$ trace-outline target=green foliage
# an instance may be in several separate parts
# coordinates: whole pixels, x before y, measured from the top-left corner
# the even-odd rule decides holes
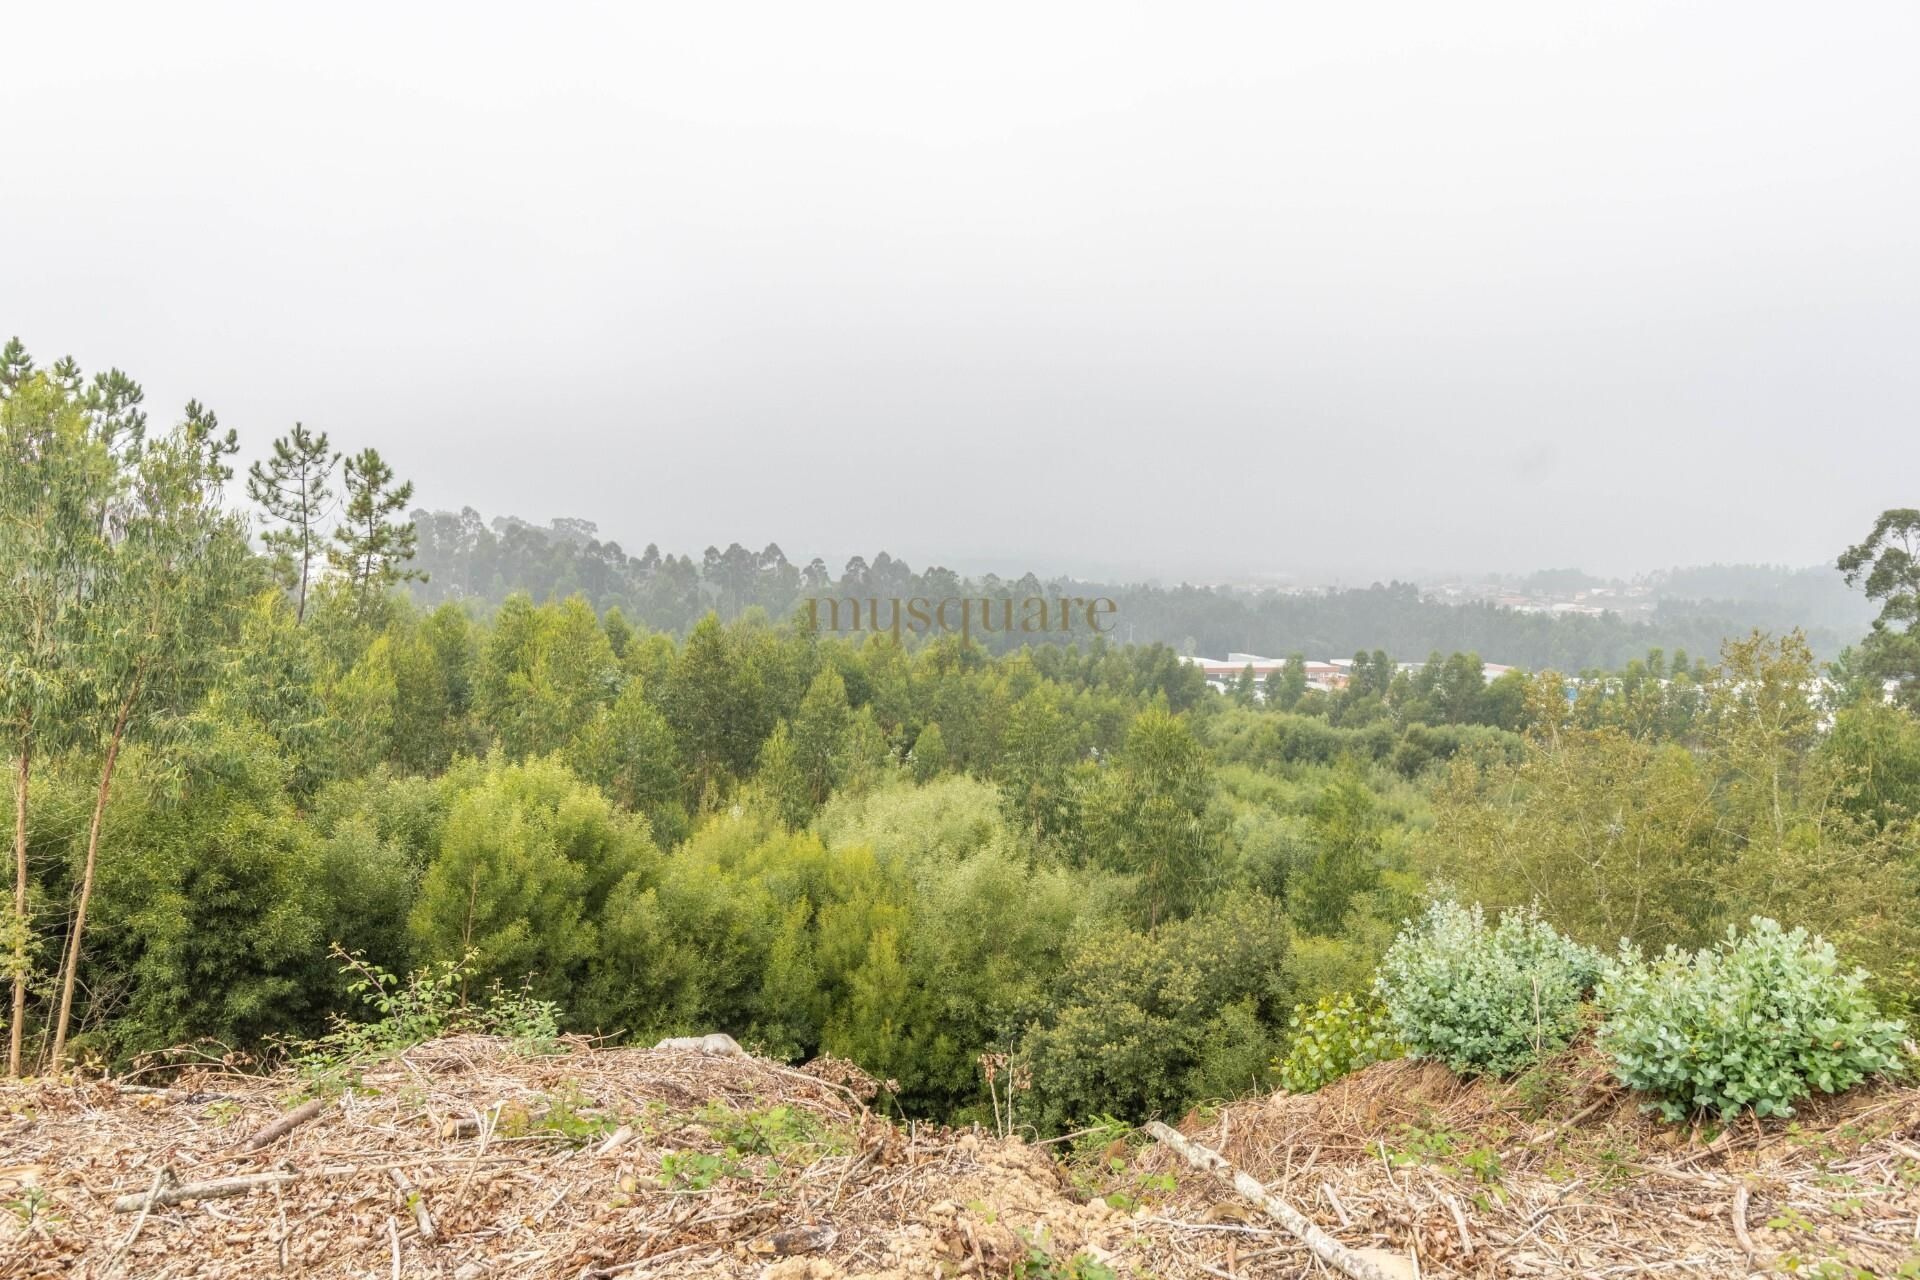
[[[173,430],[148,434],[138,385],[115,370],[84,381],[69,360],[40,372],[16,342],[0,361],[0,735],[9,768],[0,810],[18,820],[11,909],[0,911],[0,973],[19,982],[15,1045],[72,1017],[75,1043],[108,1059],[211,1035],[241,1047],[288,1035],[348,1063],[447,1028],[489,1027],[531,1053],[556,1050],[562,1027],[630,1037],[723,1030],[783,1059],[842,1053],[886,1080],[880,1106],[1019,1129],[1183,1109],[1197,1100],[1323,1077],[1379,1052],[1380,1020],[1355,998],[1430,874],[1495,907],[1530,904],[1580,942],[1698,943],[1748,914],[1794,912],[1851,957],[1872,955],[1884,1000],[1920,991],[1919,867],[1920,732],[1910,711],[1879,699],[1911,631],[1911,520],[1893,511],[1850,561],[1889,613],[1877,639],[1840,665],[1833,708],[1811,706],[1812,652],[1797,636],[1728,645],[1720,669],[1655,652],[1581,681],[1482,678],[1476,645],[1521,662],[1623,660],[1645,632],[1622,624],[1440,609],[1404,585],[1309,599],[1143,588],[1123,605],[1143,634],[1170,627],[1203,652],[1277,633],[1357,652],[1345,691],[1308,691],[1303,659],[1219,698],[1164,645],[1018,646],[1018,636],[838,639],[793,622],[798,600],[835,584],[824,564],[791,565],[778,547],[630,557],[582,521],[484,523],[473,511],[408,519],[406,487],[372,449],[348,460],[329,574],[313,565],[338,455],[299,426],[250,475],[268,525],[257,557],[222,493],[235,441],[197,404]],[[1485,1071],[1528,1059],[1565,1036],[1583,961],[1530,925],[1477,921],[1397,947],[1382,982],[1455,1040],[1426,1047]],[[878,556],[839,575],[851,594],[960,593],[957,575]],[[576,1137],[602,1118],[562,1096],[525,1117]],[[433,562],[430,614],[388,589],[412,575],[415,537]],[[1456,650],[1404,671],[1377,645],[1417,635]],[[364,966],[349,992],[323,958],[333,940]],[[756,1155],[792,1136],[726,1133],[727,1150]],[[1031,580],[972,584],[985,596],[1047,593]]]
[[[1864,541],[1843,552],[1837,562],[1849,585],[1860,585],[1868,598],[1882,605],[1864,648],[1866,672],[1875,679],[1895,682],[1903,702],[1910,710],[1920,709],[1920,509],[1900,508],[1883,511]]]
[[[1559,934],[1531,908],[1508,911],[1495,926],[1487,925],[1481,908],[1441,900],[1395,940],[1383,959],[1375,985],[1397,1036],[1412,1057],[1437,1059],[1459,1074],[1508,1075],[1565,1046],[1579,1028],[1581,999],[1596,978],[1600,961],[1594,953]]]
[[[1340,934],[1357,899],[1379,886],[1383,822],[1377,811],[1377,801],[1365,784],[1356,761],[1347,756],[1311,810],[1309,838],[1299,850],[1287,880],[1287,900],[1290,914],[1304,931],[1321,935]]]
[[[407,567],[415,553],[417,537],[413,521],[397,519],[412,498],[412,482],[395,484],[395,474],[376,449],[368,448],[346,459],[342,470],[346,504],[329,553],[331,567],[345,579],[357,613],[363,619],[396,583],[423,578],[425,573]]]
[[[1726,1120],[1749,1107],[1757,1116],[1791,1116],[1793,1103],[1813,1091],[1837,1093],[1869,1077],[1902,1069],[1905,1024],[1880,1017],[1866,989],[1866,973],[1842,968],[1833,946],[1799,928],[1788,932],[1771,919],[1755,918],[1744,934],[1730,928],[1725,940],[1711,949],[1690,953],[1674,949],[1651,961],[1630,947],[1606,967],[1598,998],[1607,1015],[1598,1036],[1622,1082],[1654,1095],[1659,1112],[1672,1121],[1703,1112]]]
[[[1287,1025],[1292,1038],[1285,1056],[1278,1065],[1278,1084],[1292,1093],[1310,1093],[1339,1078],[1372,1063],[1397,1057],[1402,1053],[1383,1005],[1373,1001],[1359,1001],[1349,994],[1334,998],[1324,997],[1312,1006],[1296,1005]]]
[[[578,1146],[600,1138],[616,1127],[616,1120],[598,1109],[576,1084],[568,1080],[557,1092],[542,1095],[532,1107],[519,1101],[504,1105],[499,1115],[498,1130],[505,1137],[516,1137],[540,1135],[553,1136]]]
[[[1089,936],[1071,955],[1050,1002],[1020,1040],[1019,1056],[1029,1067],[1043,1126],[1063,1130],[1088,1117],[1104,1113],[1135,1119],[1176,1111],[1196,1097],[1248,1091],[1263,1085],[1276,1047],[1273,1031],[1291,993],[1286,969],[1287,929],[1276,903],[1253,895],[1234,895],[1212,911],[1141,934]]]
[[[403,979],[336,944],[330,950],[345,981],[345,992],[362,1006],[363,1018],[333,1015],[327,1033],[297,1045],[293,1061],[314,1090],[328,1093],[355,1079],[367,1066],[442,1035],[465,1030],[507,1037],[517,1052],[532,1054],[551,1052],[557,1046],[558,1010],[552,1003],[534,998],[526,988],[507,990],[496,984],[487,1004],[469,1004],[464,996],[472,976],[473,954],[414,970]]]
[[[1392,1167],[1399,1168],[1428,1164],[1452,1175],[1469,1174],[1487,1187],[1498,1187],[1502,1176],[1502,1162],[1497,1148],[1482,1145],[1468,1146],[1462,1134],[1449,1129],[1428,1129],[1415,1125],[1404,1125],[1400,1127],[1398,1145],[1379,1144],[1380,1153]]]
[[[728,1155],[698,1152],[666,1152],[661,1156],[661,1174],[669,1189],[699,1192],[711,1189],[720,1178],[730,1176],[746,1176],[749,1171],[737,1158]]]
[[[1055,1259],[1041,1241],[1027,1239],[1025,1255],[1014,1263],[1011,1275],[1018,1280],[1119,1280],[1119,1274],[1112,1268],[1083,1253],[1076,1253],[1063,1262]]]
[[[420,956],[441,961],[474,953],[473,976],[512,982],[529,973],[536,994],[558,1000],[572,991],[599,952],[600,931],[614,887],[658,857],[643,823],[614,809],[601,794],[579,782],[555,759],[510,766],[498,758],[448,779],[455,791],[438,851],[424,871],[409,927]]]
[[[109,1024],[85,1028],[79,1041],[102,1050],[176,1045],[207,1036],[235,1044],[256,1043],[271,1033],[316,1029],[331,993],[323,961],[327,941],[320,924],[332,913],[316,842],[285,794],[289,770],[269,739],[250,728],[199,720],[174,745],[171,771],[147,748],[130,751],[107,814],[102,844],[117,854],[101,860],[90,951],[96,963],[94,1000],[112,1000],[118,1016]],[[76,879],[85,856],[78,839],[67,850]]]
[[[1188,914],[1212,890],[1221,871],[1225,819],[1212,805],[1213,778],[1210,760],[1184,721],[1156,707],[1139,715],[1129,727],[1124,746],[1114,766],[1101,771],[1085,803],[1086,847],[1093,861],[1138,878],[1142,919],[1149,925]]]
[[[274,440],[270,456],[251,465],[247,480],[247,496],[262,507],[268,526],[261,534],[277,576],[295,601],[296,620],[304,620],[310,585],[325,542],[321,524],[329,513],[333,496],[330,481],[341,455],[331,449],[326,433],[311,433],[297,422],[288,435]]]

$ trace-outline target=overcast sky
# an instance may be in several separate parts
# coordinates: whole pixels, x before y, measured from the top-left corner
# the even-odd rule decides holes
[[[1830,560],[1886,506],[1920,503],[1920,4],[1763,4],[841,4],[15,5],[3,26],[0,325],[39,354],[128,369],[160,412],[199,396],[256,451],[298,418],[347,447],[379,446],[428,506],[590,519],[634,550],[778,541],[794,558],[888,549],[914,563],[1145,575],[1291,574],[1299,578],[1575,565],[1615,574],[1690,562]]]

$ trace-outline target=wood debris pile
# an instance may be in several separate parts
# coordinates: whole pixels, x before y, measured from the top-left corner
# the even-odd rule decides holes
[[[1437,1064],[1400,1061],[1377,1064],[1310,1095],[1247,1100],[1183,1123],[1182,1130],[1270,1188],[1347,1246],[1384,1249],[1406,1259],[1406,1273],[1430,1277],[1538,1277],[1815,1275],[1840,1280],[1920,1276],[1920,1090],[1885,1086],[1802,1103],[1792,1121],[1744,1119],[1722,1131],[1663,1123],[1641,1111],[1642,1100],[1615,1085],[1591,1047],[1579,1047],[1530,1079],[1465,1083]],[[1187,1221],[1216,1217],[1235,1244],[1230,1266],[1219,1244],[1172,1232],[1164,1241],[1170,1275],[1183,1260],[1201,1273],[1273,1278],[1328,1273],[1301,1269],[1302,1248],[1258,1214],[1242,1215],[1219,1184],[1187,1176],[1161,1214]],[[1137,1163],[1143,1173],[1184,1171],[1178,1155],[1152,1148]]]
[[[896,1280],[969,1270],[1003,1275],[1037,1242],[1073,1253],[1101,1230],[1118,1237],[1126,1219],[1100,1202],[1078,1203],[1049,1155],[1019,1142],[883,1120],[866,1106],[875,1086],[850,1064],[830,1060],[799,1071],[762,1060],[677,1050],[601,1049],[564,1041],[557,1053],[527,1057],[502,1040],[464,1035],[419,1046],[367,1072],[355,1087],[311,1105],[296,1078],[189,1072],[162,1090],[101,1081],[0,1084],[0,1277],[448,1277],[454,1280],[700,1276],[849,1277]]]
[[[423,1044],[366,1072],[353,1088],[313,1100],[296,1077],[191,1071],[162,1088],[96,1081],[34,1081],[0,1086],[0,1280],[16,1277],[563,1277],[567,1280],[709,1276],[799,1280],[898,1280],[942,1276],[1080,1277],[1068,1260],[1105,1264],[1118,1276],[1286,1278],[1333,1274],[1272,1217],[1160,1144],[1119,1137],[1104,1152],[1082,1140],[1071,1168],[1054,1157],[1068,1148],[884,1120],[869,1109],[874,1083],[843,1062],[796,1070],[753,1058],[562,1043],[556,1052],[528,1056],[504,1040],[465,1036]],[[1432,1065],[1381,1063],[1310,1096],[1252,1099],[1190,1117],[1179,1128],[1389,1274],[1427,1277],[1764,1275],[1800,1259],[1803,1274],[1892,1277],[1920,1253],[1920,1090],[1881,1088],[1805,1106],[1796,1122],[1742,1123],[1719,1134],[1656,1124],[1578,1053],[1561,1063],[1544,1098],[1522,1082],[1464,1084]]]

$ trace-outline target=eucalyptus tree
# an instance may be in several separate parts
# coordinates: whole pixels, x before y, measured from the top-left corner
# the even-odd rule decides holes
[[[413,496],[412,482],[394,483],[394,472],[375,449],[369,448],[346,459],[342,476],[347,500],[342,523],[334,532],[334,542],[329,552],[330,564],[345,577],[359,615],[364,619],[372,605],[397,583],[426,576],[406,567],[416,553],[417,533],[412,519],[396,520]]]
[[[103,822],[122,748],[130,736],[195,703],[220,646],[216,641],[239,617],[238,605],[253,582],[244,525],[224,504],[223,485],[233,474],[226,461],[237,448],[233,432],[220,432],[215,416],[191,402],[179,427],[121,456],[113,498],[107,509],[105,546],[91,600],[88,643],[89,692],[79,718],[102,755],[83,868],[62,964],[51,1061],[57,1069],[65,1053],[88,913],[96,878]]]
[[[12,986],[8,1063],[11,1074],[20,1074],[32,953],[27,842],[32,761],[66,744],[73,728],[72,707],[91,684],[86,641],[95,594],[101,584],[108,545],[100,513],[109,509],[123,482],[108,446],[94,430],[70,360],[40,373],[16,338],[0,354],[0,508],[0,717],[13,750],[14,897],[5,932],[5,968]]]
[[[262,507],[267,517],[281,526],[264,531],[262,538],[286,587],[294,594],[296,623],[303,623],[311,577],[326,542],[320,527],[330,512],[335,495],[329,483],[342,455],[332,450],[326,433],[312,433],[297,422],[288,435],[274,440],[270,457],[251,466],[246,483],[248,496]]]
[[[1882,608],[1863,647],[1864,667],[1869,676],[1893,683],[1902,701],[1910,710],[1920,710],[1920,508],[1896,508],[1882,512],[1865,540],[1844,552],[1836,561],[1850,586],[1861,586],[1869,599],[1879,602]]]

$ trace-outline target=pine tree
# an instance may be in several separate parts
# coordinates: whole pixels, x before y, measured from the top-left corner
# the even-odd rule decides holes
[[[400,581],[425,580],[425,575],[405,567],[415,554],[417,534],[413,521],[391,518],[403,511],[414,493],[411,481],[395,486],[393,470],[371,447],[345,460],[343,475],[347,499],[343,522],[334,533],[334,544],[329,553],[332,566],[346,577],[360,616],[365,617],[374,602]]]
[[[286,527],[266,530],[261,537],[286,585],[295,597],[296,622],[303,622],[314,562],[322,552],[324,540],[319,526],[329,513],[334,495],[329,482],[341,455],[331,451],[326,433],[310,433],[298,422],[289,434],[274,441],[272,457],[251,466],[247,482],[248,496],[263,508],[268,518]]]

